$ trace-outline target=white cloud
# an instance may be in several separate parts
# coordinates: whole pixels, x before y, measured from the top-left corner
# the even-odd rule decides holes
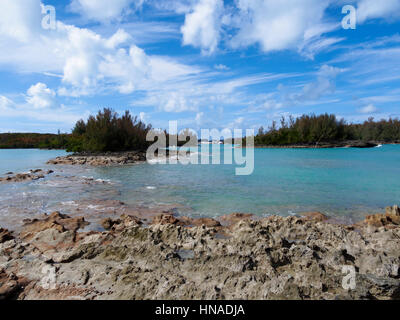
[[[144,112],[140,112],[139,117],[140,121],[143,121],[141,122],[146,123],[148,120],[148,115]]]
[[[0,0],[0,35],[18,40],[19,41],[29,41],[30,37],[41,28],[41,24],[36,21],[40,22],[42,18],[40,2],[39,0],[28,0],[24,1],[12,0]]]
[[[56,99],[56,95],[55,91],[48,88],[47,85],[40,82],[34,85],[33,85],[28,89],[26,101],[36,109],[42,109],[59,106]]]
[[[191,45],[201,49],[203,54],[211,54],[215,52],[218,46],[220,39],[221,19],[224,9],[224,5],[223,0],[199,0],[190,13],[186,14],[185,22],[181,29],[183,36],[183,45]]]
[[[296,102],[315,101],[319,99],[324,95],[329,94],[334,92],[336,87],[336,76],[344,71],[338,68],[327,65],[323,65],[317,73],[317,80],[313,82],[306,84],[303,88],[302,93],[296,94],[291,95],[290,100]]]
[[[306,0],[302,1],[284,0],[279,1],[273,0],[237,0],[237,4],[239,11],[239,15],[235,18],[236,26],[241,29],[231,42],[234,47],[249,46],[255,44],[259,44],[264,52],[268,52],[289,49],[296,49],[302,46],[304,42],[311,42],[315,39],[319,39],[321,34],[333,27],[323,22],[324,13],[329,4],[330,0]]]
[[[214,68],[221,71],[226,71],[230,69],[230,68],[225,65],[221,64],[216,64],[218,65],[214,65]]]
[[[148,55],[133,43],[133,39],[123,30],[119,30],[109,37],[104,37],[91,30],[68,25],[58,21],[56,30],[44,30],[39,27],[35,29],[33,26],[41,26],[41,15],[36,15],[35,9],[40,8],[40,0],[28,0],[32,10],[29,19],[15,20],[20,18],[19,12],[25,12],[27,16],[31,12],[26,10],[25,1],[17,0],[0,2],[0,15],[7,11],[10,15],[16,13],[9,20],[14,23],[10,28],[6,28],[1,23],[0,34],[0,42],[2,49],[0,53],[0,66],[4,69],[10,69],[14,71],[28,73],[61,74],[63,86],[57,90],[59,94],[77,97],[107,91],[116,91],[123,94],[131,93],[136,90],[143,90],[167,81],[199,72],[198,68],[184,65],[170,58]],[[14,33],[12,27],[16,28],[22,32]],[[13,8],[9,13],[8,8]]]
[[[79,112],[73,108],[62,106],[58,104],[55,105],[56,109],[45,107],[43,105],[50,106],[46,101],[52,97],[54,92],[45,85],[39,83],[28,90],[33,96],[28,96],[27,100],[31,98],[35,97],[31,104],[29,101],[25,103],[20,103],[12,100],[4,96],[0,95],[0,109],[2,112],[2,118],[11,123],[29,121],[31,124],[32,120],[40,122],[40,125],[48,125],[53,128],[58,128],[63,127],[63,130],[69,131],[72,127],[79,119],[88,117],[90,113],[86,111],[79,110]],[[41,108],[32,107],[34,103],[38,103]],[[42,131],[42,126],[39,130],[36,126],[35,130]]]
[[[357,16],[358,22],[362,23],[370,19],[382,18],[387,19],[394,19],[400,17],[400,0],[386,0],[382,1],[370,0],[360,0],[358,3]]]
[[[204,112],[200,112],[196,114],[195,121],[198,126],[202,125],[202,124],[204,120]]]
[[[6,110],[10,109],[14,106],[14,102],[7,98],[7,97],[0,95],[0,110]]]
[[[120,20],[125,14],[130,13],[130,9],[132,5],[136,9],[140,8],[146,0],[73,0],[70,7],[73,12],[79,13],[89,19],[104,22],[114,19]]]
[[[359,113],[366,114],[372,114],[377,112],[378,110],[379,109],[372,104],[370,104],[358,110]]]

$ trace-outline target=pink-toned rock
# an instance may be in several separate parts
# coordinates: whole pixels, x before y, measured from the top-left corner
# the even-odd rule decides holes
[[[246,213],[231,213],[233,214],[226,215],[219,218],[219,219],[222,223],[222,224],[230,226],[244,220],[249,220],[253,218],[254,218],[254,214]]]
[[[152,221],[152,224],[158,224],[165,225],[169,224],[176,225],[179,223],[179,220],[172,215],[170,214],[160,214],[162,215],[155,216]]]
[[[329,218],[325,215],[319,212],[305,212],[307,213],[302,213],[301,216],[304,220],[308,221],[323,222],[329,220]]]
[[[107,218],[102,220],[101,224],[105,230],[110,231],[114,231],[118,232],[122,231],[126,228],[128,227],[141,225],[143,224],[141,220],[135,216],[129,215],[125,215],[124,213],[119,219],[115,219]]]
[[[72,218],[66,215],[64,215],[58,212],[53,212],[50,216],[46,216],[46,218],[42,220],[35,219],[33,220],[24,220],[25,224],[20,234],[20,237],[25,240],[28,240],[34,237],[35,234],[43,231],[49,229],[54,229],[60,232],[71,231],[75,232],[80,229],[83,228],[89,224],[83,217]]]

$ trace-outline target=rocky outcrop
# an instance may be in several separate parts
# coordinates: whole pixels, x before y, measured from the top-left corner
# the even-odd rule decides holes
[[[305,220],[310,221],[323,222],[329,220],[329,218],[325,215],[319,212],[305,212],[307,213],[302,213],[300,216],[304,218]]]
[[[78,232],[78,228],[83,226],[82,221],[71,221],[68,216],[55,213],[40,220],[29,222],[19,238],[0,243],[0,298],[17,299],[200,299],[220,300],[225,299],[400,299],[399,249],[400,241],[400,228],[381,228],[373,231],[366,225],[360,225],[356,231],[355,227],[318,222],[323,217],[312,214],[309,220],[301,217],[290,217],[286,218],[273,216],[255,221],[242,214],[232,215],[229,227],[209,226],[194,221],[187,227],[183,226],[185,219],[171,215],[158,216],[152,225],[141,224],[136,216],[122,216],[118,219],[103,220],[104,232]],[[346,276],[353,269],[355,286],[346,286]],[[397,207],[390,209],[390,214],[398,213]]]
[[[222,216],[219,219],[223,225],[228,226],[232,225],[238,222],[245,220],[250,220],[255,218],[254,214],[248,213],[233,213],[231,214]]]
[[[15,237],[13,237],[11,232],[10,232],[6,229],[0,228],[0,244],[13,239]]]
[[[117,232],[123,231],[125,229],[132,226],[139,226],[143,224],[143,222],[137,217],[129,215],[122,215],[120,219],[115,219],[107,218],[102,220],[101,224],[105,230]]]
[[[35,169],[37,170],[32,170],[28,173],[22,173],[16,174],[10,173],[5,177],[0,177],[0,183],[12,183],[21,182],[34,181],[45,178],[45,176],[53,173],[53,171],[52,170],[46,171],[46,172],[40,169]]]
[[[80,229],[88,225],[88,224],[83,217],[72,218],[66,215],[64,215],[58,212],[55,212],[41,220],[36,219],[32,220],[24,220],[24,225],[22,230],[20,236],[23,240],[30,239],[36,234],[40,232],[45,230],[52,229],[56,230],[60,232],[70,231],[75,232]]]
[[[47,162],[48,164],[57,165],[77,165],[100,166],[107,166],[122,165],[144,163],[146,160],[146,152],[124,152],[122,153],[117,153],[95,154],[89,154],[85,153],[66,156],[53,159]]]
[[[397,205],[395,206],[386,208],[386,213],[384,214],[379,214],[371,215],[367,216],[365,220],[362,222],[355,225],[358,226],[368,226],[374,228],[397,228],[400,224],[400,209]]]

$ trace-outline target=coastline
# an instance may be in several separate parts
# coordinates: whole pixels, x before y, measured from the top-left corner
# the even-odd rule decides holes
[[[400,209],[396,206],[388,208],[385,215],[367,218],[364,222],[353,226],[345,226],[331,223],[321,214],[312,212],[301,217],[284,218],[275,216],[254,220],[250,214],[234,214],[220,218],[222,222],[212,219],[188,219],[164,213],[154,217],[148,224],[138,217],[124,214],[119,218],[103,219],[105,231],[91,232],[78,231],[88,225],[84,217],[73,218],[56,212],[42,219],[26,220],[21,233],[15,234],[0,228],[0,299],[104,300],[113,299],[133,299],[137,300],[158,299],[172,300],[201,299],[219,300],[232,299],[293,299],[297,300],[320,299],[400,299],[398,289],[400,285],[398,248],[400,244]],[[344,265],[357,271],[357,286],[352,290],[344,289],[342,269]]]
[[[396,206],[388,207],[385,213],[367,216],[365,220],[352,224],[346,224],[318,212],[309,212],[286,218],[278,216],[258,217],[249,213],[235,213],[217,218],[194,218],[178,215],[174,206],[140,210],[132,209],[119,201],[88,202],[83,205],[78,205],[74,214],[64,207],[58,212],[38,218],[24,220],[21,229],[13,232],[0,227],[0,299],[104,300],[111,299],[163,299],[167,300],[202,299],[218,300],[233,299],[300,299],[332,300],[339,299],[400,299],[399,291],[400,283],[398,248],[400,244],[400,209]],[[103,165],[126,164],[126,153],[92,154],[69,156],[76,165]],[[342,288],[343,266],[353,268],[357,275],[357,286],[353,291]],[[94,219],[102,226],[102,230],[90,229]],[[85,183],[94,184],[103,182],[85,177]],[[89,212],[88,207],[96,208],[95,212]],[[42,174],[37,168],[31,173]],[[132,156],[131,161],[139,161]]]
[[[335,143],[321,143],[317,145],[313,144],[306,145],[308,144],[292,145],[257,145],[253,148],[260,149],[323,149],[344,148],[357,148],[361,149],[368,148],[373,148],[377,147],[381,145],[400,144],[400,143],[395,143],[375,142],[377,141],[372,142],[350,141]]]

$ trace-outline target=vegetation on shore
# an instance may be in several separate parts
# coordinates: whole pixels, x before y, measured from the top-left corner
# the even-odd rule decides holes
[[[346,141],[374,141],[386,143],[400,142],[400,120],[396,119],[382,120],[377,122],[372,118],[362,124],[347,124],[344,119],[337,119],[335,115],[324,114],[319,116],[313,115],[304,115],[296,119],[291,116],[287,119],[282,117],[279,128],[277,123],[274,121],[267,131],[262,126],[255,137],[255,145],[259,146],[263,145],[267,146],[304,145],[317,145],[321,143],[336,143]]]
[[[79,120],[76,124],[74,128],[67,144],[67,151],[76,152],[88,151],[93,152],[109,152],[139,150],[146,150],[151,144],[145,140],[148,133],[152,128],[151,125],[146,125],[136,117],[132,116],[128,110],[121,117],[111,109],[106,108],[102,111],[99,111],[96,116],[90,116],[86,122]]]
[[[146,141],[146,136],[153,126],[145,124],[127,111],[120,117],[114,110],[105,108],[95,116],[90,116],[87,121],[79,120],[70,134],[5,133],[0,135],[0,149],[31,148],[54,149],[65,149],[70,152],[103,152],[136,151],[146,150],[152,142]],[[383,143],[400,143],[400,119],[392,119],[376,121],[372,118],[361,124],[349,124],[343,119],[337,119],[335,115],[324,114],[319,116],[313,115],[304,115],[296,119],[291,116],[287,119],[282,117],[279,125],[275,120],[268,129],[260,128],[255,138],[255,146],[273,146],[308,145],[312,146],[329,143],[333,144],[348,141],[359,141],[364,142],[373,141]],[[195,133],[187,129],[180,135],[177,142],[178,146],[182,145],[189,141],[189,136],[192,136],[192,140],[196,141]],[[176,143],[172,140],[166,131],[167,145]]]
[[[50,149],[65,149],[67,144],[69,140],[70,135],[66,134],[50,134],[28,133],[2,133],[0,136],[0,149],[29,149],[33,148]]]

